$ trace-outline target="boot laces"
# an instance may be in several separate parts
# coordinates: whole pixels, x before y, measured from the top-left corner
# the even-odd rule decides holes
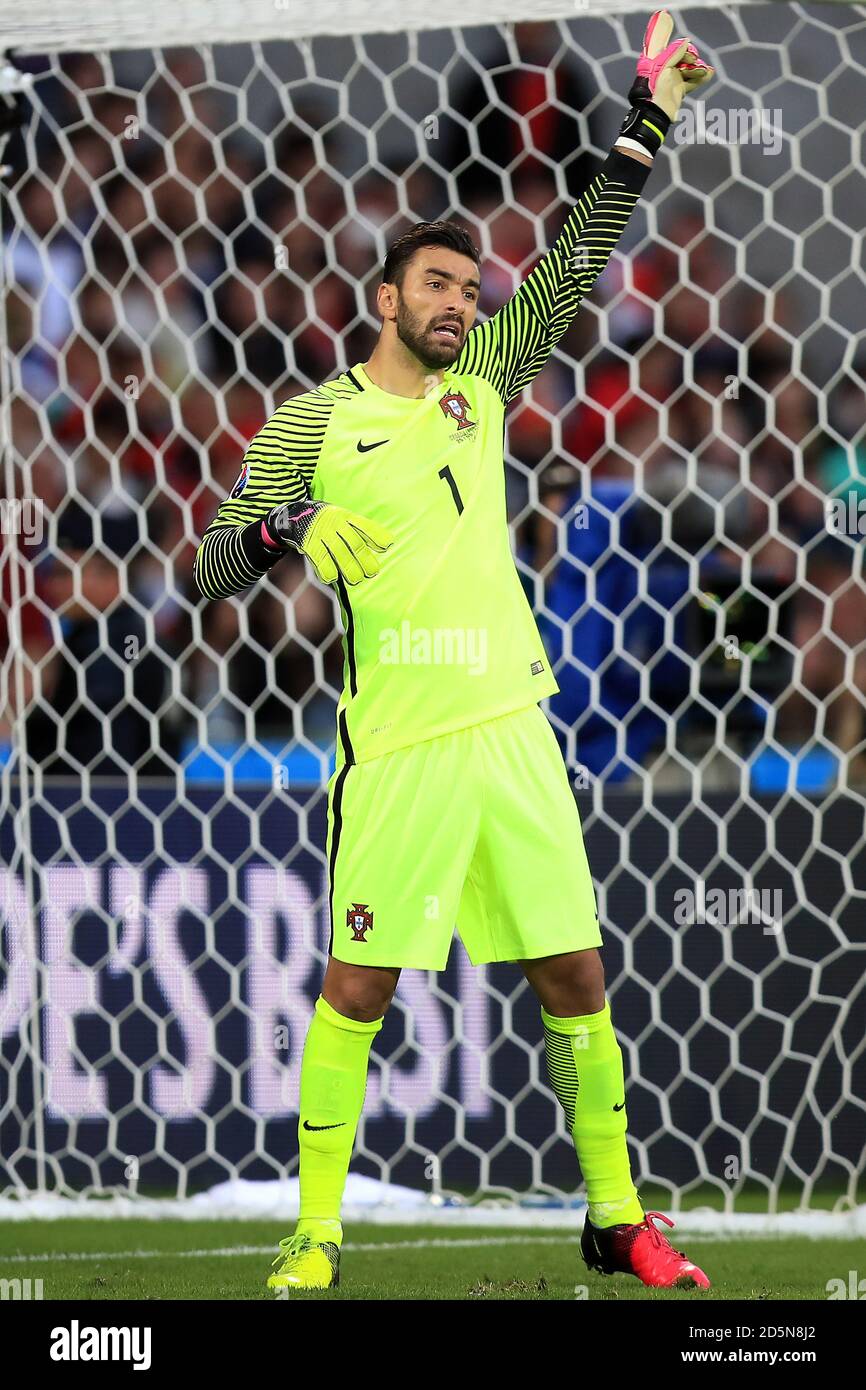
[[[665,1223],[669,1228],[675,1227],[675,1222],[660,1212],[645,1212],[645,1225],[655,1248],[659,1250],[674,1250],[666,1235],[655,1226],[652,1222],[659,1220]],[[680,1258],[686,1259],[684,1252],[674,1251]]]
[[[307,1235],[296,1234],[289,1237],[284,1238],[279,1241],[279,1253],[272,1262],[272,1268],[282,1263],[284,1265],[306,1253],[308,1249],[312,1248],[313,1243]]]

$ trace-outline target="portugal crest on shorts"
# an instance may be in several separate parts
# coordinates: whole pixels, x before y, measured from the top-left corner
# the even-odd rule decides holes
[[[464,395],[460,393],[449,392],[439,399],[440,407],[445,415],[456,421],[459,430],[474,426],[476,422],[471,421],[469,417],[470,406]]]
[[[347,926],[352,930],[352,941],[366,942],[366,931],[373,929],[373,914],[366,905],[354,903],[347,913]]]

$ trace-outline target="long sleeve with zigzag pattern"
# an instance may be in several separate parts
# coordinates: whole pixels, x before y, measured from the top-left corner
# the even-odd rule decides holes
[[[570,213],[556,242],[506,304],[492,317],[469,333],[459,364],[459,371],[482,375],[494,385],[506,404],[515,397],[538,375],[605,266],[634,209],[651,168],[615,149]]]

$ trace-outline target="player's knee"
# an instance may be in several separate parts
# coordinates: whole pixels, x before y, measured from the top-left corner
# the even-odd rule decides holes
[[[390,1004],[399,978],[399,970],[358,966],[330,957],[322,991],[324,997],[334,1010],[345,1017],[358,1022],[373,1022],[383,1016]]]
[[[535,982],[542,1001],[550,1012],[563,1016],[582,1016],[599,1012],[604,1008],[605,996],[604,970],[600,954],[596,948],[551,959]]]
[[[577,958],[580,963],[577,977],[580,984],[586,989],[598,992],[603,996],[599,1007],[603,1007],[603,998],[605,987],[605,980],[604,969],[600,952],[596,949],[579,953]]]
[[[395,986],[389,982],[375,979],[350,978],[330,983],[325,994],[328,1003],[342,1016],[360,1022],[372,1022],[382,1017],[391,1003]]]
[[[373,1022],[382,1017],[386,1011],[391,1001],[390,996],[386,998],[380,995],[372,995],[366,992],[363,996],[357,995],[347,995],[341,1005],[333,1005],[343,1016],[358,1022]]]

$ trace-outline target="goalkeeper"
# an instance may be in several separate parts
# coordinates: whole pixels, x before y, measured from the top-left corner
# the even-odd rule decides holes
[[[553,247],[502,310],[478,325],[479,254],[464,230],[449,222],[420,223],[398,238],[388,252],[377,300],[383,328],[369,360],[282,404],[248,447],[237,483],[206,531],[196,558],[197,583],[210,599],[238,593],[263,576],[291,548],[306,555],[321,580],[336,586],[344,624],[345,683],[337,712],[337,765],[328,789],[329,961],[305,1043],[300,1084],[300,1218],[295,1233],[281,1242],[270,1288],[326,1288],[338,1283],[342,1237],[340,1205],[365,1090],[369,1053],[403,968],[443,970],[456,924],[472,963],[518,961],[540,1002],[550,1083],[564,1110],[588,1194],[582,1253],[593,1270],[631,1273],[650,1286],[708,1286],[704,1273],[674,1248],[642,1208],[629,1170],[622,1058],[605,995],[597,911],[576,805],[555,737],[538,703],[558,690],[511,556],[506,516],[502,441],[505,406],[538,375],[607,261],[631,214],[682,99],[712,75],[688,40],[672,39],[673,20],[662,10],[650,20],[621,132],[608,158],[568,217]]]

